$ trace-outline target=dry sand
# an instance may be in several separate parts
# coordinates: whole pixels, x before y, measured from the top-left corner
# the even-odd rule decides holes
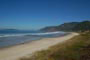
[[[52,38],[45,38],[40,40],[29,42],[31,43],[27,43],[19,45],[18,45],[11,47],[3,49],[0,50],[0,60],[19,60],[17,59],[24,56],[28,56],[29,54],[33,55],[31,54],[37,51],[43,50],[44,49],[48,49],[49,47],[59,43],[61,43],[67,40],[68,40],[73,37],[79,34],[75,33],[72,33],[70,34],[62,37]]]

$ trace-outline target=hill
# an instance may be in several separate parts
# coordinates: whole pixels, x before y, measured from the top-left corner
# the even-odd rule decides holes
[[[70,32],[74,31],[78,32],[76,31],[89,31],[90,29],[90,21],[85,21],[81,22],[71,22],[62,24],[58,26],[51,26],[43,28],[40,30],[43,31],[47,32],[50,31],[48,32],[55,31],[70,31]]]
[[[12,29],[0,29],[0,34],[4,34],[11,33],[34,33],[38,31],[28,30],[24,30]]]
[[[73,30],[76,31],[82,31],[82,32],[86,31],[90,31],[90,21],[85,21],[81,22],[75,26]]]

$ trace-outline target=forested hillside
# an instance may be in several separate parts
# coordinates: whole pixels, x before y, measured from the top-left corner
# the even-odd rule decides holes
[[[43,31],[49,32],[54,31],[73,31],[77,32],[81,31],[79,32],[84,31],[90,31],[90,21],[85,21],[81,22],[71,22],[62,24],[58,26],[54,26],[46,27],[40,30]]]

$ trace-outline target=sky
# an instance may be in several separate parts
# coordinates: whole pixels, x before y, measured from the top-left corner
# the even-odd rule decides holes
[[[31,30],[35,30],[48,26],[54,26],[59,25],[66,22],[78,22],[86,20],[90,20],[90,0],[0,0],[0,29],[5,28],[16,29]]]

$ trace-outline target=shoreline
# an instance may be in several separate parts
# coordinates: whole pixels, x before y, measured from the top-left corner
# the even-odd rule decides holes
[[[33,52],[34,54],[34,52],[47,49],[51,46],[55,45],[59,43],[62,43],[67,40],[79,34],[75,33],[71,33],[69,34],[64,36],[53,38],[45,38],[38,40],[33,41],[22,44],[19,45],[15,45],[15,46],[3,49],[0,50],[0,55],[1,53],[0,58],[0,60],[17,60],[21,57],[30,55],[31,53],[31,56]],[[51,45],[51,43],[52,43],[52,44]]]
[[[25,44],[32,43],[32,42],[44,39],[51,38],[56,38],[65,36],[71,33],[65,33],[65,34],[55,37],[46,37],[34,40],[30,40],[30,41],[17,44],[12,45],[10,46],[0,47],[0,51],[1,50],[9,48],[20,45]]]

